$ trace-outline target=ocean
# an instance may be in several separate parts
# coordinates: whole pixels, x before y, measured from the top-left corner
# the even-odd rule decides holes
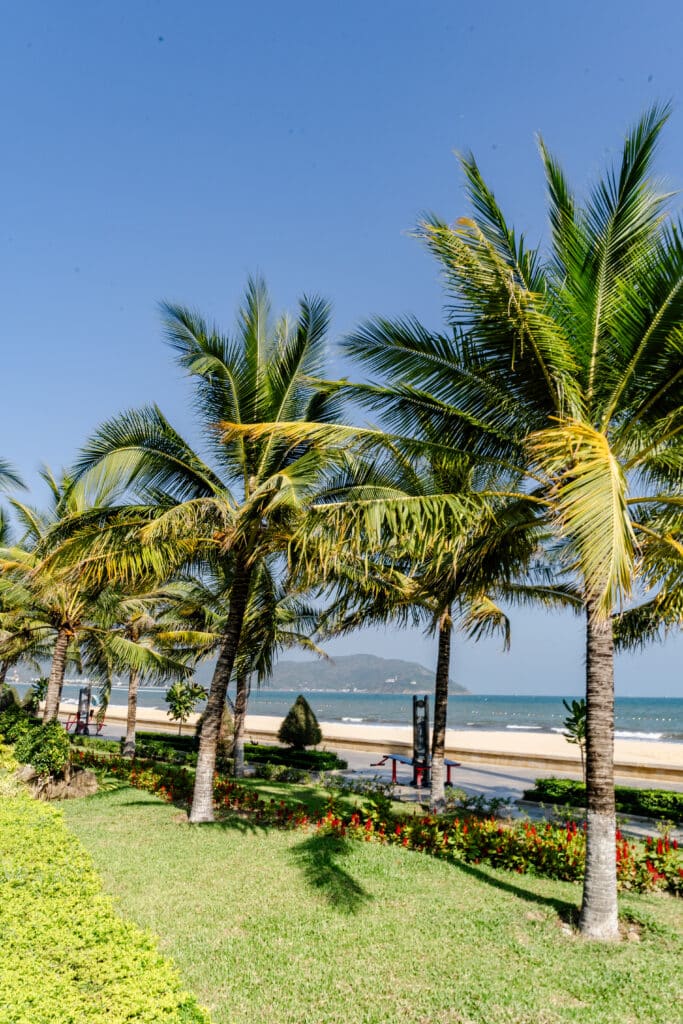
[[[552,696],[465,695],[449,698],[448,728],[467,730],[546,732],[562,732],[566,714],[561,697]],[[319,720],[355,724],[391,724],[410,725],[412,721],[412,694],[378,694],[342,691],[305,691],[305,695]],[[617,738],[656,741],[683,742],[683,698],[644,698],[617,698],[615,713],[615,734]],[[285,716],[298,692],[263,688],[252,693],[249,704],[249,713],[272,716]],[[164,687],[141,687],[138,704],[143,707],[166,708]],[[127,688],[115,686],[112,690],[111,704],[126,705]],[[62,700],[77,701],[79,684],[65,684]],[[28,687],[20,684],[15,686],[22,696]]]

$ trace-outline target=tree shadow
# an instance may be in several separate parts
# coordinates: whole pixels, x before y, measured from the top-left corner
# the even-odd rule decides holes
[[[329,904],[340,913],[352,915],[357,913],[373,898],[339,863],[340,859],[349,855],[350,841],[342,837],[316,834],[309,837],[292,849],[292,854],[303,873],[306,880],[311,887],[320,891]]]
[[[574,903],[554,897],[542,895],[515,883],[506,881],[472,864],[461,861],[457,861],[457,867],[465,873],[476,879],[502,891],[509,893],[525,901],[538,904],[552,908],[561,920],[573,926],[578,925],[579,913],[579,907]]]

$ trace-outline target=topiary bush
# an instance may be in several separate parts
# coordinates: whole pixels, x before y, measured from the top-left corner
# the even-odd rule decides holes
[[[22,763],[31,765],[40,776],[55,776],[62,775],[70,759],[71,747],[69,738],[61,724],[57,722],[51,722],[45,725],[32,726],[16,741],[14,751],[15,757]]]
[[[314,746],[322,741],[322,733],[316,717],[303,695],[299,695],[281,725],[277,735],[279,741],[292,747],[296,750],[302,751],[308,746]]]

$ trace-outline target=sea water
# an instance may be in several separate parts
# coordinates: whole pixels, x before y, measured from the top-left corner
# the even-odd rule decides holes
[[[448,728],[463,730],[512,731],[561,733],[567,713],[559,696],[462,695],[450,697],[448,707]],[[367,725],[392,724],[409,725],[412,721],[412,694],[382,694],[342,691],[306,691],[305,696],[320,721]],[[683,698],[640,698],[617,698],[615,712],[615,734],[617,738],[656,741],[683,742]],[[277,690],[264,687],[251,693],[248,712],[258,715],[283,717],[290,708],[298,691]],[[164,687],[142,687],[139,692],[138,706],[167,710]],[[110,700],[111,704],[126,705],[127,688],[120,686],[113,686]],[[79,684],[64,684],[63,699],[77,703]],[[16,689],[23,695],[28,687],[19,684]],[[93,695],[97,696],[97,687],[93,685]]]

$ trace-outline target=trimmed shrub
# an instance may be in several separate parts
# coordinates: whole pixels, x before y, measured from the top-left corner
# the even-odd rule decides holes
[[[155,1024],[208,1024],[208,1019],[193,997],[184,992],[174,968],[159,954],[155,941],[135,926],[117,917],[85,850],[65,826],[60,811],[22,795],[0,801],[0,848],[3,852],[0,879],[0,933],[3,937],[3,953],[0,963],[0,1018],[13,1024],[51,1024],[68,1021],[83,1024]]]
[[[94,736],[87,736],[76,734],[70,734],[69,737],[72,746],[92,748],[98,750],[118,754],[121,748],[121,742],[117,740],[109,740],[105,738]]]
[[[617,786],[615,790],[616,807],[618,812],[656,818],[665,818],[676,823],[683,823],[683,793],[669,790],[645,789]],[[586,792],[584,784],[573,780],[552,777],[535,780],[535,788],[524,792],[524,799],[563,806],[581,807],[585,806]]]
[[[22,763],[31,765],[40,776],[54,776],[62,774],[70,759],[71,745],[68,737],[60,722],[51,722],[45,725],[33,726],[16,741],[14,752],[16,759]]]
[[[316,717],[303,695],[299,695],[284,720],[277,734],[279,741],[292,747],[298,751],[302,751],[308,746],[314,746],[321,742],[322,734]]]
[[[289,747],[279,747],[262,744],[245,744],[245,759],[250,763],[266,763],[275,764],[312,771],[330,771],[348,768],[348,763],[330,751],[306,750],[302,751],[293,749]]]
[[[158,743],[170,748],[183,751],[198,751],[199,741],[198,735],[184,735],[180,736],[176,734],[145,731],[137,731],[136,736],[136,744],[145,744],[149,742]]]

